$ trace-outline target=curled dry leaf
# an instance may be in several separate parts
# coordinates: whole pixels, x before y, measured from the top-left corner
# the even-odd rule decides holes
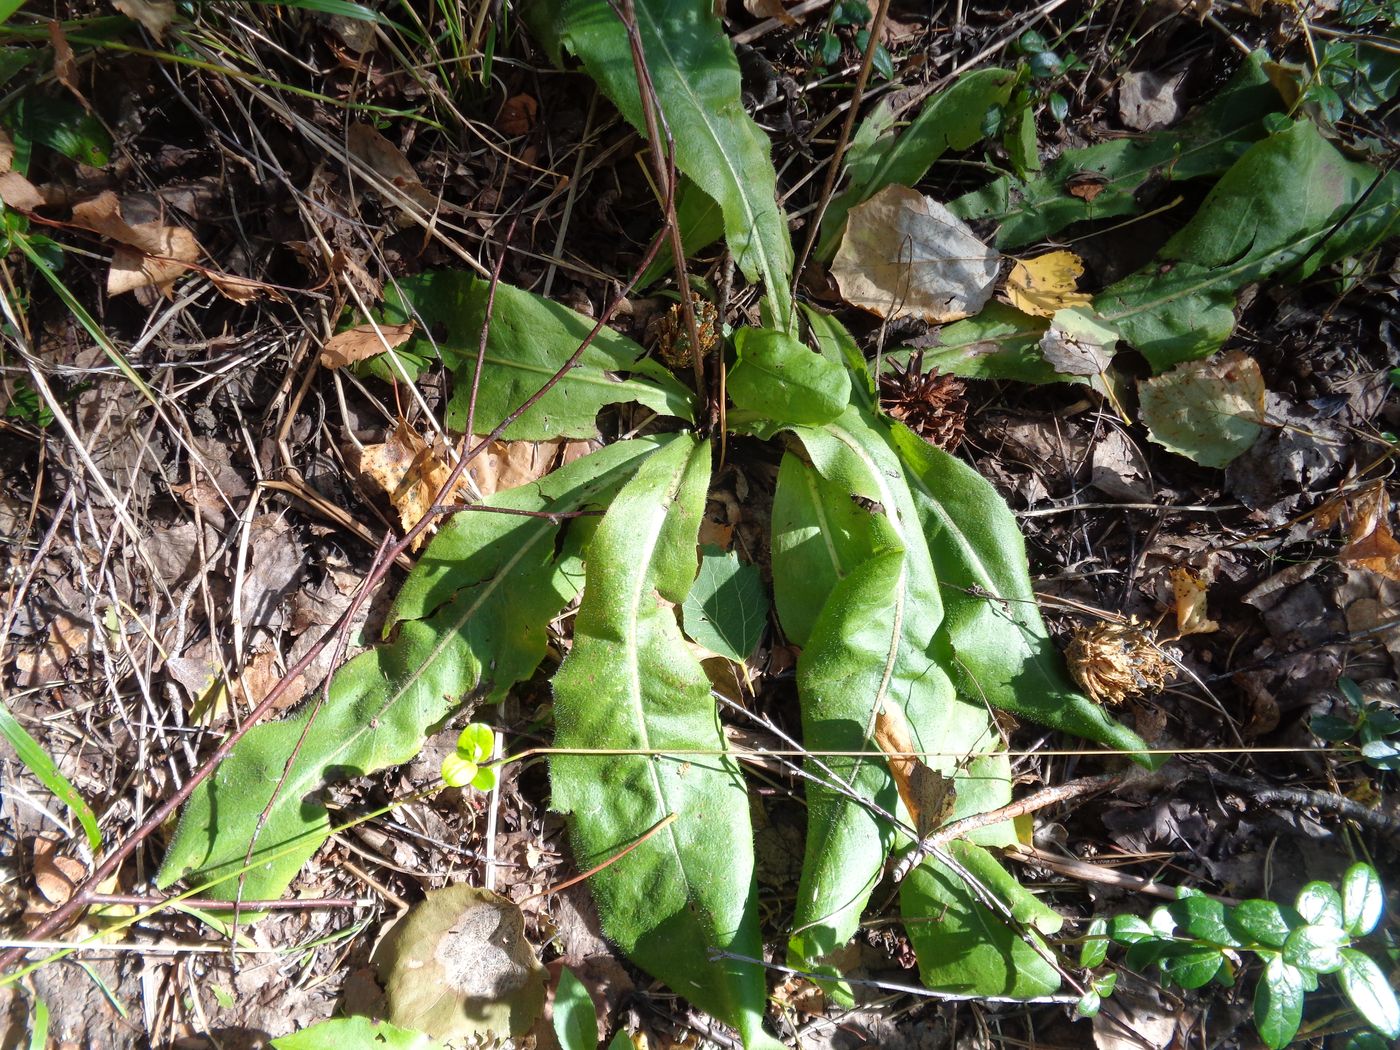
[[[347,130],[347,145],[351,154],[401,192],[403,196],[423,210],[431,210],[436,203],[436,198],[422,183],[416,171],[401,150],[370,124],[352,124]],[[400,204],[401,215],[410,221],[414,210]]]
[[[1262,373],[1254,359],[1239,351],[1230,351],[1205,360],[1183,363],[1170,371],[1139,383],[1140,415],[1155,443],[1206,466],[1223,467],[1248,450],[1262,431],[1265,418],[1265,389]]]
[[[1083,309],[1065,308],[1055,312],[1050,326],[1040,341],[1040,349],[1045,360],[1058,374],[1072,376],[1102,375],[1110,365],[1118,340],[1117,332]]]
[[[415,432],[402,418],[384,443],[365,446],[360,450],[358,468],[374,485],[387,494],[405,532],[411,530],[432,507],[451,472],[451,466],[439,443],[431,445]],[[459,479],[452,492],[441,494],[442,502],[449,502],[464,486],[464,479]],[[416,551],[426,542],[428,531],[416,538],[412,549]]]
[[[1360,490],[1352,499],[1348,507],[1348,542],[1338,554],[1339,560],[1393,579],[1400,580],[1400,543],[1395,540],[1389,522],[1389,497],[1383,482],[1377,482]]]
[[[1041,317],[1052,317],[1059,311],[1069,308],[1087,306],[1092,300],[1092,296],[1077,291],[1077,282],[1084,272],[1084,263],[1074,252],[1061,250],[1044,254],[1028,260],[1017,260],[1008,275],[1005,286],[1006,300],[1013,306],[1025,313]]]
[[[507,98],[503,104],[496,122],[496,127],[502,134],[513,137],[528,133],[535,125],[538,114],[538,103],[535,97],[522,93]]]
[[[369,358],[403,344],[412,334],[416,327],[415,322],[410,321],[400,325],[371,323],[353,327],[335,334],[325,344],[319,357],[323,367],[335,369]]]
[[[465,885],[457,885],[430,892],[391,931],[376,953],[375,964],[384,983],[389,1005],[389,1019],[395,1024],[424,1031],[437,1039],[454,1040],[519,1037],[526,1033],[544,1008],[547,974],[524,935],[524,919],[518,905],[490,891]]]
[[[926,837],[947,821],[954,809],[957,793],[952,779],[932,768],[911,752],[917,751],[903,709],[886,700],[877,712],[873,737],[880,750],[886,754],[891,776],[921,838]]]
[[[192,233],[181,226],[164,226],[157,222],[129,224],[121,216],[119,200],[114,192],[106,191],[98,196],[74,206],[73,224],[98,234],[116,243],[107,284],[107,295],[112,296],[146,287],[154,287],[169,297],[174,282],[199,256],[199,247]]]
[[[30,212],[44,205],[45,201],[41,192],[20,173],[6,170],[0,177],[0,201],[7,207],[17,211]]]
[[[175,9],[174,0],[113,0],[113,6],[120,12],[137,21],[150,32],[158,43],[162,40],[163,34],[175,17]]]
[[[782,0],[744,0],[744,7],[749,14],[759,18],[775,18],[783,25],[792,26],[798,24],[798,20],[786,10]]]
[[[253,279],[216,271],[207,271],[206,275],[215,288],[226,298],[241,304],[250,302],[265,294],[278,301],[288,301],[277,287]]]
[[[850,212],[846,231],[830,270],[845,300],[852,305],[889,319],[913,316],[932,323],[945,323],[976,314],[990,297],[998,275],[1000,254],[977,239],[966,225],[942,205],[907,187],[890,185]]]
[[[1208,583],[1202,574],[1187,566],[1172,567],[1170,574],[1175,606],[1179,636],[1213,632],[1219,629],[1219,624],[1208,617],[1207,606]]]

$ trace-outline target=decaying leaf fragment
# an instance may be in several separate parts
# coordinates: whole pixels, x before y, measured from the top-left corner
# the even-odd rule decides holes
[[[175,18],[175,7],[174,0],[113,0],[113,7],[142,24],[158,42],[162,41],[164,31]]]
[[[1087,309],[1067,307],[1053,312],[1051,324],[1040,341],[1040,349],[1047,363],[1060,375],[1075,376],[1099,375],[1106,372],[1115,353],[1118,339],[1116,331],[1102,322]]]
[[[399,346],[410,338],[417,326],[413,321],[402,324],[366,324],[353,327],[335,334],[325,344],[319,357],[323,367],[335,369],[363,360]]]
[[[1034,316],[1053,317],[1059,310],[1087,305],[1093,300],[1090,295],[1077,291],[1077,282],[1084,272],[1083,261],[1073,252],[1061,250],[1043,254],[1027,260],[1017,260],[1008,275],[1005,286],[1006,299],[1010,304],[1023,312]]]
[[[1394,538],[1389,521],[1389,496],[1383,482],[1379,481],[1360,490],[1349,502],[1347,526],[1348,542],[1338,554],[1339,560],[1393,579],[1400,580],[1400,543]]]
[[[412,529],[432,507],[451,472],[451,464],[439,443],[429,444],[405,420],[401,419],[384,443],[364,446],[360,451],[358,469],[388,496],[399,517],[404,532]],[[448,502],[465,487],[465,479],[459,479],[452,492],[442,494],[442,502]],[[430,529],[415,539],[412,549],[416,551],[426,542]]]
[[[916,749],[906,716],[899,706],[886,700],[877,712],[873,736],[878,747],[886,754],[890,772],[901,798],[913,819],[919,837],[924,838],[939,828],[952,814],[957,796],[953,779],[930,767],[913,753]]]
[[[1172,677],[1172,665],[1135,619],[1124,622],[1101,621],[1088,626],[1076,626],[1066,651],[1069,669],[1083,690],[1096,702],[1106,705],[1118,704],[1128,698],[1156,692]]]
[[[782,0],[744,0],[744,6],[746,11],[753,16],[761,18],[774,18],[784,25],[791,26],[798,24],[798,20],[786,10]]]
[[[374,962],[385,985],[391,1022],[445,1040],[522,1037],[543,1011],[547,974],[525,937],[523,916],[518,905],[488,890],[461,884],[430,892],[392,930],[376,952]]]
[[[350,153],[399,191],[403,197],[423,211],[432,211],[437,199],[422,183],[416,171],[401,150],[370,124],[351,124],[347,130],[347,145]],[[399,203],[400,222],[407,224],[412,221],[413,210]]]
[[[1208,633],[1218,630],[1219,624],[1210,618],[1207,612],[1208,583],[1202,574],[1187,566],[1172,567],[1170,574],[1178,626],[1178,635],[1182,637],[1193,634]]]
[[[158,222],[128,223],[121,217],[120,202],[115,192],[105,191],[96,197],[74,206],[72,220],[74,225],[98,234],[116,243],[107,283],[107,295],[112,296],[152,286],[168,297],[175,281],[199,256],[199,246],[191,232],[180,226],[165,226]]]
[[[990,297],[999,272],[1000,254],[977,239],[967,226],[944,206],[907,187],[891,184],[850,212],[846,232],[830,269],[845,302],[890,320],[913,315],[931,323],[947,323],[978,313]]]
[[[1266,392],[1260,368],[1253,358],[1239,351],[1229,351],[1206,360],[1187,362],[1139,384],[1141,420],[1147,425],[1153,441],[1204,466],[1223,467],[1249,449],[1264,428]]]

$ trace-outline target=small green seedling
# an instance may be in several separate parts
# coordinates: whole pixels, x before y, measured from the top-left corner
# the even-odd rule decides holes
[[[484,723],[470,723],[459,736],[455,752],[443,760],[441,772],[442,778],[448,786],[460,788],[468,785],[480,791],[489,791],[496,785],[498,776],[496,767],[482,764],[490,761],[494,752],[495,742],[494,730]]]
[[[1384,969],[1353,944],[1376,928],[1384,907],[1384,893],[1375,868],[1358,862],[1344,873],[1340,890],[1319,880],[1302,887],[1292,908],[1257,898],[1229,906],[1196,890],[1181,889],[1179,899],[1155,909],[1146,919],[1131,915],[1095,920],[1081,949],[1080,964],[1092,968],[1104,962],[1110,943],[1126,947],[1124,965],[1140,972],[1157,965],[1165,984],[1193,990],[1214,981],[1232,987],[1243,955],[1250,952],[1264,965],[1253,999],[1255,1025],[1263,1042],[1273,1050],[1288,1046],[1301,1026],[1305,994],[1319,988],[1319,975],[1335,975],[1344,995],[1371,1030],[1392,1040],[1400,1036],[1400,1005]],[[1105,978],[1096,978],[1078,1006],[1080,1016],[1093,1016],[1112,987]],[[1371,1033],[1363,1031],[1352,1042],[1359,1048],[1367,1046]]]
[[[1329,715],[1320,715],[1311,719],[1310,726],[1313,733],[1325,741],[1333,743],[1355,742],[1367,762],[1375,768],[1391,771],[1400,771],[1400,718],[1393,706],[1380,701],[1366,701],[1355,681],[1345,677],[1338,680],[1338,688],[1350,713],[1350,719]]]
[[[870,12],[866,4],[859,0],[843,0],[833,7],[820,33],[814,41],[807,40],[799,41],[798,46],[813,64],[815,70],[824,71],[838,64],[842,53],[842,42],[837,30],[854,29],[854,44],[862,54],[868,45]],[[895,74],[892,58],[883,45],[877,45],[873,58],[873,69],[883,79],[892,80]]]

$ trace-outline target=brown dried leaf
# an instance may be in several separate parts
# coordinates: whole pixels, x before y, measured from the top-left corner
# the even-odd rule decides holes
[[[352,124],[347,130],[347,145],[351,153],[422,209],[429,210],[436,204],[436,198],[424,186],[412,165],[399,148],[372,126],[367,124]],[[400,211],[407,216],[412,214],[410,210],[401,207]]]
[[[30,212],[44,205],[45,199],[39,190],[22,175],[13,171],[7,171],[0,175],[0,200],[8,207],[17,211]]]
[[[783,25],[793,26],[798,24],[798,20],[785,9],[782,0],[744,0],[745,10],[751,15],[758,18],[775,18]]]
[[[86,869],[81,862],[74,858],[58,854],[57,850],[61,843],[56,840],[41,836],[34,839],[33,848],[33,869],[36,887],[45,900],[50,904],[56,906],[66,903],[71,897],[76,886],[85,877]]]
[[[412,429],[406,421],[401,420],[384,444],[365,446],[360,453],[359,468],[374,484],[387,494],[400,519],[404,532],[412,529],[432,507],[451,470],[445,458]],[[441,497],[444,502],[450,501],[464,486],[464,479],[459,479],[452,492]],[[416,551],[428,539],[426,531],[415,540],[412,548]]]
[[[12,171],[14,155],[14,146],[12,141],[5,131],[0,130],[0,174]]]
[[[55,78],[71,93],[86,110],[91,111],[91,106],[79,88],[77,64],[71,47],[68,42],[61,25],[55,21],[50,21],[48,25],[54,65],[53,70]]]
[[[487,496],[538,480],[555,468],[566,464],[591,450],[590,442],[557,439],[537,442],[521,441],[494,441],[474,459],[468,470],[481,496]]]
[[[321,364],[325,367],[335,369],[372,357],[388,349],[392,350],[406,341],[412,334],[416,326],[415,322],[411,321],[400,325],[372,324],[359,325],[336,334],[324,344],[320,357]]]
[[[181,226],[164,226],[157,221],[131,225],[121,217],[120,204],[115,192],[105,191],[97,197],[76,205],[73,210],[73,223],[117,243],[108,277],[107,292],[109,296],[146,287],[155,287],[168,297],[175,280],[199,257],[199,246],[191,232]]]
[[[846,302],[890,320],[912,315],[932,323],[945,323],[976,314],[990,297],[998,275],[1001,254],[979,241],[965,224],[942,205],[908,187],[890,185],[851,211],[846,232],[830,269]]]
[[[887,756],[888,765],[900,796],[910,814],[920,838],[930,835],[951,816],[956,800],[956,791],[952,779],[933,769],[910,752],[916,751],[905,713],[896,705],[885,701],[877,712],[873,736],[875,743]]]
[[[496,122],[496,128],[504,135],[513,137],[526,134],[535,126],[539,108],[537,100],[528,94],[521,93],[507,98],[503,104]]]
[[[175,18],[174,0],[113,0],[113,6],[120,12],[134,19],[146,28],[159,43],[162,39],[164,31]]]
[[[1360,490],[1349,504],[1348,528],[1349,542],[1338,554],[1339,560],[1395,580],[1400,580],[1400,544],[1395,540],[1389,524],[1389,497],[1383,483],[1379,482]]]
[[[1208,617],[1207,605],[1208,583],[1203,575],[1190,567],[1180,566],[1171,568],[1170,575],[1175,605],[1179,636],[1214,632],[1219,629],[1219,624]]]
[[[240,304],[245,304],[253,301],[263,294],[267,294],[270,298],[280,301],[287,301],[285,295],[273,286],[253,279],[216,271],[208,271],[206,275],[215,288],[225,297]]]

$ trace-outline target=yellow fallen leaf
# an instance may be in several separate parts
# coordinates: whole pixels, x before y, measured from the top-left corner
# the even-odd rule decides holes
[[[1010,304],[1025,313],[1042,317],[1051,317],[1060,309],[1090,304],[1092,296],[1077,291],[1077,282],[1084,272],[1083,261],[1072,252],[1062,250],[1044,254],[1029,260],[1017,260],[1006,279],[1005,294]]]
[[[1207,608],[1208,584],[1203,575],[1190,567],[1179,566],[1171,569],[1170,574],[1175,604],[1179,636],[1215,632],[1220,625],[1208,617]]]
[[[324,344],[319,360],[324,367],[334,369],[343,367],[398,347],[411,336],[417,325],[411,321],[400,325],[386,324],[364,324],[337,333]]]

